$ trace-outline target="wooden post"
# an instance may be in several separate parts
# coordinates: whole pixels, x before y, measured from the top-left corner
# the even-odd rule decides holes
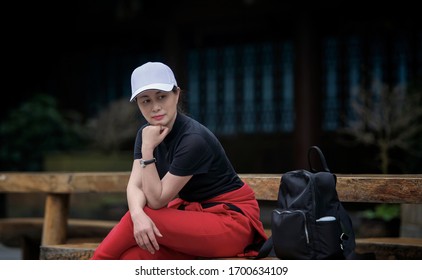
[[[70,194],[65,194],[49,193],[46,198],[44,219],[42,237],[41,245],[53,245],[66,243],[67,235],[67,224],[69,208],[69,204]]]
[[[298,25],[296,30],[295,47],[296,58],[295,63],[295,109],[296,115],[294,133],[294,147],[293,168],[298,169],[308,167],[307,153],[309,146],[316,145],[322,146],[320,142],[321,130],[321,113],[322,95],[320,82],[321,78],[321,67],[320,50],[319,46],[320,44],[318,30],[315,26],[316,21],[307,11],[301,11],[297,18]]]

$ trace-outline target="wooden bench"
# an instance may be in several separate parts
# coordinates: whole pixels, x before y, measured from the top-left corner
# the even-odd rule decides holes
[[[113,220],[69,219],[69,212],[70,198],[72,194],[97,193],[122,193],[125,188],[119,188],[127,182],[116,182],[108,191],[108,185],[97,182],[101,186],[97,189],[91,185],[86,187],[83,182],[86,178],[82,172],[82,182],[78,180],[73,181],[74,173],[14,172],[4,172],[0,174],[0,192],[7,193],[30,194],[45,194],[44,217],[4,218],[0,218],[0,243],[10,246],[17,247],[21,247],[23,259],[39,259],[40,253],[40,245],[71,243],[82,238],[86,240],[99,242],[112,228],[118,222]],[[125,179],[127,174],[112,173],[113,180],[120,178]]]
[[[69,240],[73,221],[69,218],[69,203],[70,195],[80,193],[120,193],[125,192],[130,172],[103,172],[52,173],[38,172],[33,173],[3,172],[0,176],[0,192],[45,193],[46,197],[41,240],[41,248],[40,259],[88,259],[98,243],[88,241],[76,243]],[[337,190],[341,201],[357,203],[386,203],[409,204],[422,204],[422,175],[345,175],[337,174]],[[422,239],[416,238],[375,238],[370,239],[357,239],[357,252],[361,253],[373,251],[378,259],[422,259]],[[259,201],[275,202],[277,197],[281,174],[241,174],[241,178],[253,188]]]
[[[0,219],[0,242],[11,247],[20,247],[23,260],[24,259],[39,259],[40,255],[40,248],[42,236],[44,218],[40,217],[21,217],[17,218],[6,218]],[[76,219],[68,219],[67,230],[67,234],[66,243],[74,243],[80,240],[87,240],[91,242],[100,242],[118,221],[106,220]]]

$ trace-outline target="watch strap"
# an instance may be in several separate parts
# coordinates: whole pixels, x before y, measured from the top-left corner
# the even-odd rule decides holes
[[[141,166],[144,168],[148,165],[156,162],[156,158],[151,158],[153,159],[147,160],[141,159],[140,162]]]

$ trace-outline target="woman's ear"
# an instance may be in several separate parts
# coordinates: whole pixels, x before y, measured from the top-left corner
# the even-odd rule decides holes
[[[174,93],[177,94],[178,100],[180,97],[181,91],[180,87],[176,87],[176,91],[175,89]]]

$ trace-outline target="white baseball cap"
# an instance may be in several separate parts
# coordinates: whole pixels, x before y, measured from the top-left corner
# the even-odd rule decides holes
[[[132,72],[131,78],[131,82],[132,94],[130,99],[130,103],[143,91],[151,89],[155,89],[165,91],[171,91],[177,84],[175,77],[171,69],[166,65],[160,62],[148,62],[138,67]]]

